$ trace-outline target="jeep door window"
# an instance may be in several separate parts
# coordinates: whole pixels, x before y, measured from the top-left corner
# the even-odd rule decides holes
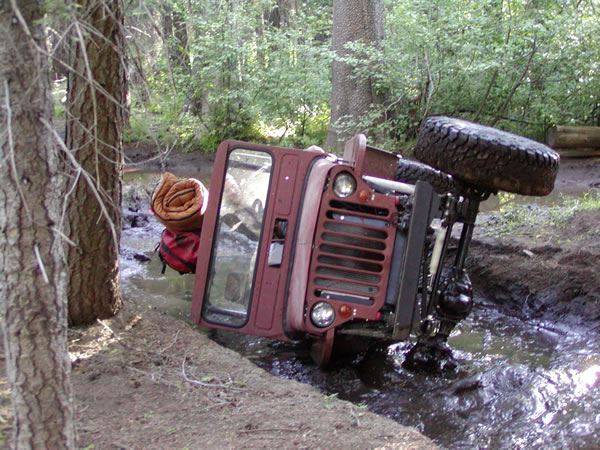
[[[246,323],[252,294],[254,276],[272,168],[272,158],[267,152],[243,149],[235,149],[229,155],[215,237],[212,261],[209,273],[208,286],[203,314],[206,321],[239,328]]]

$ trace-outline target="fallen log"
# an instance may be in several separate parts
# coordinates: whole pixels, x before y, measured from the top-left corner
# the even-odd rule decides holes
[[[555,150],[560,154],[561,158],[575,158],[600,157],[600,148],[584,148],[564,149],[560,148]]]
[[[583,148],[600,148],[600,127],[584,126],[555,126],[557,127],[550,128],[547,133],[547,143],[551,148],[558,149],[564,148],[568,149]]]

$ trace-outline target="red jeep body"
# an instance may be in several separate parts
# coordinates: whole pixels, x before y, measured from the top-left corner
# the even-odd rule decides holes
[[[191,314],[196,324],[278,339],[310,339],[313,345],[311,354],[320,365],[328,364],[335,343],[355,337],[353,344],[375,339],[390,342],[406,339],[418,323],[418,341],[408,353],[404,364],[410,367],[431,366],[435,371],[456,367],[446,342],[455,326],[473,310],[473,290],[465,265],[480,203],[498,189],[526,195],[546,195],[551,192],[558,168],[559,155],[541,144],[522,137],[458,119],[434,116],[423,121],[413,154],[422,162],[404,160],[393,154],[367,146],[365,135],[358,135],[347,142],[342,159],[314,147],[302,151],[227,140],[218,147],[202,231]],[[452,261],[446,261],[454,225],[462,225]]]
[[[366,336],[397,340],[408,337],[414,320],[418,283],[426,231],[439,209],[439,198],[427,183],[418,182],[416,186],[392,181],[398,162],[397,155],[367,146],[365,136],[357,135],[346,144],[343,159],[327,154],[317,147],[301,150],[252,144],[236,141],[225,141],[218,147],[209,190],[210,194],[201,236],[192,306],[192,319],[200,325],[278,339],[296,339],[308,337],[325,344],[322,357],[328,359],[336,330]],[[309,313],[318,302],[325,302],[333,307],[335,319],[327,326],[316,326]],[[341,197],[333,191],[334,182],[341,173],[350,174],[356,182],[352,194]]]

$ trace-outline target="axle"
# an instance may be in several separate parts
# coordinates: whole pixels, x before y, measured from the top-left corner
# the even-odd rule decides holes
[[[428,291],[422,293],[426,313],[422,319],[419,339],[413,348],[408,352],[404,365],[410,368],[439,372],[455,369],[457,365],[446,341],[457,324],[468,316],[473,306],[473,299],[471,282],[464,268],[475,225],[476,218],[483,195],[472,195],[459,202],[449,196],[442,225],[444,229],[443,241],[437,239],[432,256],[431,277]],[[453,227],[456,222],[462,222],[461,234],[453,264],[444,272],[444,263]]]

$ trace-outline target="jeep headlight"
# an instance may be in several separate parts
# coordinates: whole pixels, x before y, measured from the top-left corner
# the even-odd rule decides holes
[[[317,302],[313,307],[310,314],[311,320],[316,327],[322,328],[330,326],[334,322],[335,318],[335,311],[332,305],[326,302]]]
[[[356,181],[354,177],[350,173],[346,172],[340,172],[336,177],[333,184],[333,190],[336,195],[343,198],[351,195],[355,192],[356,188]]]

